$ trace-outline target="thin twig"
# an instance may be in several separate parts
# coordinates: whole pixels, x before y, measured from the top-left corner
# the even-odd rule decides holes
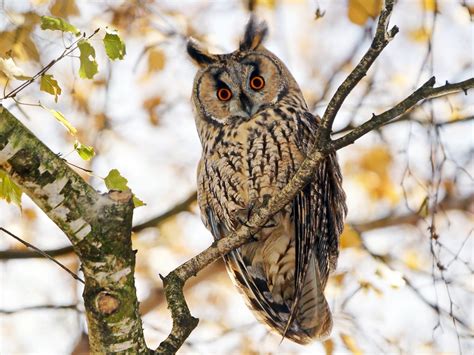
[[[2,309],[0,309],[0,314],[9,315],[15,314],[17,313],[29,311],[46,310],[70,310],[79,311],[77,307],[79,305],[75,304],[71,304],[69,305],[43,305],[29,306],[10,310]]]
[[[139,232],[147,228],[156,227],[168,219],[182,212],[188,211],[193,203],[196,201],[197,195],[196,190],[183,201],[179,203],[162,213],[144,222],[138,224],[131,228],[133,232]],[[0,260],[22,259],[37,258],[44,258],[46,254],[51,258],[71,254],[75,251],[72,246],[67,246],[59,248],[47,250],[42,250],[44,254],[41,254],[35,251],[27,250],[8,250],[0,251]]]
[[[345,99],[353,89],[366,74],[373,63],[386,46],[394,37],[399,32],[398,27],[395,26],[388,30],[389,20],[394,4],[394,0],[386,0],[385,7],[381,12],[377,25],[376,32],[373,40],[371,46],[357,65],[350,74],[338,88],[329,103],[322,118],[321,128],[317,135],[317,141],[321,141],[325,142],[329,141],[333,123],[337,114]]]
[[[356,140],[374,129],[382,126],[393,119],[402,115],[410,110],[419,102],[432,98],[443,96],[462,91],[467,94],[468,89],[474,88],[474,77],[461,82],[453,84],[448,83],[434,89],[435,79],[436,78],[432,77],[413,93],[390,109],[379,115],[373,115],[371,119],[354,129],[349,133],[334,141],[332,145],[335,150],[339,149],[353,143]]]
[[[9,231],[2,227],[0,227],[0,231],[2,231],[8,235],[15,239],[29,248],[33,249],[36,252],[40,254],[44,257],[54,262],[72,276],[73,278],[82,283],[85,284],[84,280],[83,280],[73,272],[61,263],[52,257],[41,250],[28,242],[20,238]]]
[[[66,47],[62,53],[58,57],[54,59],[44,67],[41,70],[28,80],[24,82],[4,96],[0,101],[10,98],[15,98],[17,94],[28,86],[32,84],[36,79],[40,77],[44,74],[59,61],[73,52],[78,48],[77,43],[83,39],[87,40],[91,38],[96,34],[97,34],[100,29],[98,27],[92,34],[87,37],[84,35],[79,38],[73,42],[70,46]]]

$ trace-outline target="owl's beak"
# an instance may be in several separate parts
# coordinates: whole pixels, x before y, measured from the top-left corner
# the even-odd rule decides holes
[[[251,100],[245,94],[241,93],[239,98],[242,106],[244,110],[248,115],[250,117],[254,115],[258,109],[258,106],[253,104]]]

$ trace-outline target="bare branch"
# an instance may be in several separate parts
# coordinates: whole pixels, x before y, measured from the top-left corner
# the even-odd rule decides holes
[[[154,227],[165,221],[167,219],[177,214],[182,212],[189,211],[190,207],[196,200],[197,196],[197,192],[195,191],[190,194],[188,198],[181,202],[165,212],[149,220],[139,224],[135,225],[132,229],[133,232],[138,232],[142,230],[150,227]]]
[[[47,310],[70,310],[79,311],[77,307],[79,305],[75,304],[71,304],[69,305],[43,305],[29,306],[10,310],[2,309],[0,309],[0,314],[6,315],[10,315],[22,312],[30,311]]]
[[[138,224],[131,228],[133,232],[139,232],[147,228],[156,227],[168,219],[182,212],[188,211],[193,203],[196,201],[197,195],[196,190],[184,200],[161,214],[146,221]],[[47,250],[41,250],[41,252],[28,250],[8,250],[0,251],[0,260],[22,259],[37,258],[42,258],[46,257],[51,258],[73,254],[74,250],[73,245],[60,248]]]
[[[42,251],[42,250],[36,247],[30,243],[18,237],[12,233],[2,227],[0,227],[0,231],[2,231],[16,240],[28,247],[32,249],[37,253],[50,260],[56,264],[68,273],[75,279],[80,282],[84,284],[84,280],[83,280],[73,272],[61,263]]]
[[[398,216],[389,216],[374,220],[363,223],[352,224],[352,227],[359,232],[364,232],[397,225],[408,224],[414,225],[425,217],[416,212],[412,212]],[[474,195],[472,194],[462,198],[454,198],[449,196],[438,204],[437,209],[446,211],[449,210],[456,210],[469,211],[474,202]]]
[[[385,6],[380,15],[378,21],[375,35],[370,48],[350,74],[338,88],[329,103],[323,115],[321,124],[322,128],[317,135],[317,141],[329,142],[333,123],[337,114],[345,99],[353,89],[367,73],[373,63],[382,51],[398,32],[398,28],[395,26],[388,30],[389,21],[393,8],[394,0],[385,0]]]
[[[391,120],[398,117],[411,109],[421,101],[432,98],[439,97],[463,91],[467,94],[468,89],[474,88],[474,78],[469,79],[458,83],[452,84],[448,83],[434,89],[435,79],[433,76],[417,90],[402,101],[390,109],[379,115],[375,115],[368,121],[351,131],[351,132],[336,140],[332,144],[333,148],[337,150],[348,145],[353,143],[357,139],[369,132],[377,128],[382,126]]]

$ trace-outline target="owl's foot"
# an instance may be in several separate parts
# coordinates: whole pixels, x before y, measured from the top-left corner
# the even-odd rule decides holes
[[[268,202],[271,196],[267,194],[261,198],[261,201],[254,201],[250,202],[247,208],[242,208],[236,211],[236,219],[239,224],[250,228],[254,228],[256,226],[252,226],[248,223],[254,210],[259,208],[264,207],[268,204]],[[261,229],[268,228],[274,228],[277,224],[276,220],[272,216]]]

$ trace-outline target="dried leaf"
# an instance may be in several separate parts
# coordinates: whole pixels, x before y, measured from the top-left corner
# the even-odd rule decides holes
[[[149,118],[151,124],[156,125],[159,123],[159,118],[157,114],[155,109],[160,105],[162,100],[160,96],[155,96],[150,98],[149,98],[143,102],[143,108],[148,112]]]
[[[391,287],[396,289],[401,287],[405,285],[405,281],[401,272],[392,269],[386,266],[382,265],[377,268],[375,274],[378,276],[390,285]]]
[[[425,11],[436,12],[438,11],[437,2],[437,0],[421,0],[423,8]]]
[[[357,345],[354,338],[352,336],[345,334],[341,333],[340,336],[341,339],[346,347],[352,354],[357,355],[362,355],[363,353],[362,351]]]
[[[334,343],[332,339],[328,339],[323,342],[323,346],[325,350],[325,354],[328,355],[332,355],[334,351]]]
[[[27,80],[31,77],[26,76],[21,68],[17,66],[13,59],[11,58],[0,58],[0,72],[1,72],[6,75],[7,78],[11,80],[14,79],[23,80]]]
[[[150,49],[148,53],[148,73],[153,73],[159,71],[163,69],[165,65],[166,59],[165,55],[163,51],[159,49]]]
[[[61,17],[65,17],[66,18],[70,16],[75,16],[80,15],[80,13],[75,1],[76,0],[56,0],[54,4],[52,6],[50,10],[51,14],[55,16]]]
[[[0,32],[0,54],[9,53],[9,56],[21,61],[33,60],[38,62],[39,58],[39,53],[35,44],[31,39],[31,34],[36,25],[39,21],[40,17],[35,13],[30,12],[22,14],[23,20],[20,26],[8,31]]]
[[[347,224],[345,224],[343,232],[340,237],[340,248],[352,248],[350,247],[356,248],[360,247],[362,244],[360,234],[352,228]]]
[[[350,21],[356,24],[361,26],[365,25],[368,19],[377,17],[380,12],[382,8],[382,0],[348,0],[348,17]]]
[[[49,109],[43,106],[46,109],[50,111],[53,115],[61,124],[65,126],[69,133],[73,136],[74,136],[77,134],[77,130],[65,117],[61,112],[53,109]]]
[[[404,254],[402,259],[406,266],[411,269],[416,271],[421,269],[421,262],[419,256],[419,252],[418,252],[414,250],[407,250]]]
[[[420,27],[420,28],[415,29],[408,32],[408,35],[411,40],[418,43],[424,43],[430,39],[431,37],[431,31],[428,29],[424,27]]]
[[[346,168],[349,173],[352,173],[356,181],[363,186],[371,198],[375,201],[386,200],[393,204],[398,203],[400,196],[399,187],[393,182],[390,174],[393,161],[391,153],[387,146],[379,145],[365,150],[361,156],[355,161],[346,164]]]

